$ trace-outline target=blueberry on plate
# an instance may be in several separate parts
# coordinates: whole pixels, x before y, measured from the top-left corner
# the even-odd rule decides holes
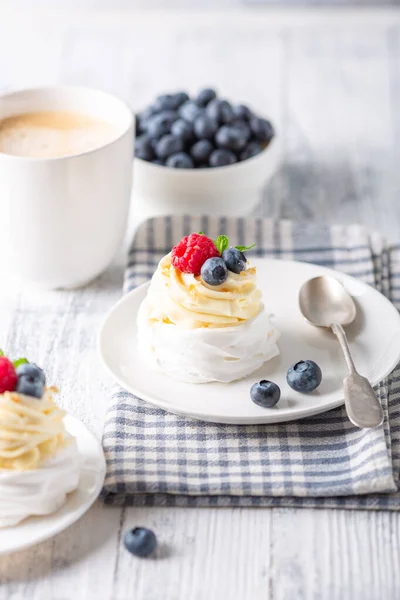
[[[173,122],[179,117],[175,111],[164,111],[151,117],[147,122],[146,132],[150,137],[155,138],[159,138],[164,135],[170,132]]]
[[[152,164],[162,165],[162,166],[166,163],[161,159],[157,158],[153,160],[152,159]]]
[[[235,119],[232,107],[228,101],[215,98],[206,107],[206,115],[215,120],[220,124],[229,123]]]
[[[35,363],[24,363],[17,367],[16,372],[18,378],[16,388],[16,392],[29,396],[38,398],[42,398],[46,381],[45,375],[42,369],[40,369]]]
[[[251,387],[250,394],[251,400],[256,404],[264,408],[271,408],[277,404],[281,396],[281,392],[279,386],[273,382],[267,380],[263,380],[256,383]]]
[[[247,142],[247,136],[240,129],[235,127],[232,125],[223,125],[218,131],[215,137],[216,144],[221,148],[225,148],[236,152],[242,150],[245,146]]]
[[[263,149],[260,143],[256,141],[250,141],[245,147],[240,154],[239,157],[241,161],[251,158],[256,155],[260,153]]]
[[[215,149],[211,154],[209,158],[209,165],[212,167],[218,167],[230,165],[236,163],[237,159],[234,153],[229,150],[223,149]]]
[[[154,157],[154,149],[152,145],[152,140],[145,133],[144,135],[137,137],[135,141],[135,156],[142,159],[146,161],[151,161]]]
[[[193,125],[187,121],[180,118],[173,123],[171,127],[171,133],[175,136],[181,138],[185,142],[191,141],[194,137]]]
[[[155,149],[156,154],[158,158],[165,159],[172,155],[182,151],[184,147],[184,144],[181,138],[176,137],[171,134],[165,134],[157,143]]]
[[[274,130],[272,124],[268,120],[260,118],[254,117],[250,121],[250,125],[252,132],[255,136],[260,142],[269,143],[274,136]]]
[[[287,373],[287,382],[292,389],[299,392],[308,393],[316,389],[320,384],[322,380],[322,373],[320,368],[313,360],[301,360],[290,367]]]
[[[198,94],[195,100],[198,105],[202,107],[204,107],[211,101],[216,98],[216,91],[210,88],[206,88],[206,89],[201,90]]]
[[[201,115],[204,110],[198,106],[194,101],[188,99],[179,109],[179,116],[185,120],[189,122],[193,123],[197,117]]]
[[[246,269],[247,260],[245,256],[242,252],[235,248],[231,247],[223,251],[222,257],[229,271],[238,274]]]
[[[228,274],[228,270],[226,265],[223,259],[219,257],[212,257],[205,261],[201,268],[201,276],[205,283],[212,286],[217,286],[223,284],[227,278]]]
[[[214,148],[213,144],[208,140],[205,139],[197,141],[190,149],[190,154],[192,158],[196,164],[203,164],[207,163],[210,155]]]
[[[233,112],[236,120],[237,119],[246,120],[250,120],[252,116],[253,116],[251,111],[247,106],[243,105],[237,105],[232,107]]]
[[[202,139],[213,139],[218,129],[218,122],[214,119],[205,115],[200,115],[195,119],[194,124],[194,131],[197,138]]]
[[[189,169],[194,167],[194,164],[191,158],[187,153],[183,152],[179,152],[168,157],[165,163],[166,167],[178,168],[182,168]]]
[[[126,532],[124,536],[124,544],[126,549],[131,553],[139,557],[147,557],[154,553],[157,546],[157,539],[153,531],[144,527],[136,527]]]

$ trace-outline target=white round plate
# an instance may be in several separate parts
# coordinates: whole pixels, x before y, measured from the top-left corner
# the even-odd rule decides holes
[[[87,511],[97,498],[102,488],[105,475],[105,460],[101,446],[95,437],[82,422],[68,414],[65,419],[65,425],[68,432],[76,438],[78,447],[82,460],[78,489],[68,495],[66,503],[56,512],[50,515],[30,517],[13,527],[0,528],[0,554],[5,554],[21,550],[53,537],[75,522]]]
[[[99,333],[98,344],[100,356],[107,369],[123,388],[154,405],[171,412],[210,422],[244,424],[274,423],[299,419],[329,410],[343,403],[343,379],[347,373],[338,342],[329,330],[311,327],[301,315],[298,305],[298,295],[301,285],[310,278],[323,274],[333,275],[342,282],[354,299],[358,308],[355,322],[346,328],[355,363],[360,372],[375,385],[389,374],[400,360],[400,316],[390,301],[372,287],[344,274],[312,264],[268,259],[254,260],[257,270],[257,281],[263,295],[265,305],[281,335],[279,342],[280,356],[270,361],[246,379],[231,383],[186,384],[176,381],[147,365],[137,350],[136,316],[149,284],[144,284],[123,297],[108,314]],[[318,389],[308,395],[295,392],[286,384],[286,371],[294,362],[310,358],[319,364],[323,373],[323,381]],[[282,394],[279,402],[274,408],[264,409],[251,402],[249,395],[251,384],[262,379],[270,379],[280,386]]]

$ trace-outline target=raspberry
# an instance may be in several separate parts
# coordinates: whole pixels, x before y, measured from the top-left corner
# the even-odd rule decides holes
[[[14,391],[16,387],[17,381],[17,375],[13,364],[10,360],[3,356],[0,356],[0,393],[7,391]]]
[[[182,272],[196,275],[200,274],[201,268],[205,261],[210,258],[220,256],[215,243],[208,237],[202,234],[193,233],[185,237],[172,249],[171,256],[171,261],[173,266]]]

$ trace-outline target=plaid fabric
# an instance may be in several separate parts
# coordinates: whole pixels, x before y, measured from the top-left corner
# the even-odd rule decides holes
[[[107,461],[107,474],[102,496],[106,503],[121,505],[228,506],[296,506],[389,509],[400,509],[400,495],[397,491],[400,465],[400,368],[376,388],[385,413],[384,426],[371,430],[359,430],[350,423],[343,407],[302,421],[271,425],[245,426],[212,424],[193,420],[167,413],[150,405],[119,388],[115,390],[105,423],[103,445]],[[341,270],[375,286],[400,308],[400,250],[387,248],[379,235],[370,234],[361,226],[337,226],[295,225],[287,221],[253,220],[185,216],[153,218],[140,226],[131,249],[125,275],[125,292],[148,280],[156,269],[159,260],[182,236],[194,231],[203,231],[212,237],[225,233],[240,244],[257,241],[253,255],[307,261]]]

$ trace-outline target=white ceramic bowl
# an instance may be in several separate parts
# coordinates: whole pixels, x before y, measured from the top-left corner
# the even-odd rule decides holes
[[[133,199],[132,208],[135,216],[140,220],[152,216],[166,214],[200,214],[241,216],[247,214],[261,201],[264,185],[276,170],[280,160],[280,138],[275,136],[266,149],[254,157],[232,165],[205,169],[176,169],[150,163],[138,158],[134,158]]]

